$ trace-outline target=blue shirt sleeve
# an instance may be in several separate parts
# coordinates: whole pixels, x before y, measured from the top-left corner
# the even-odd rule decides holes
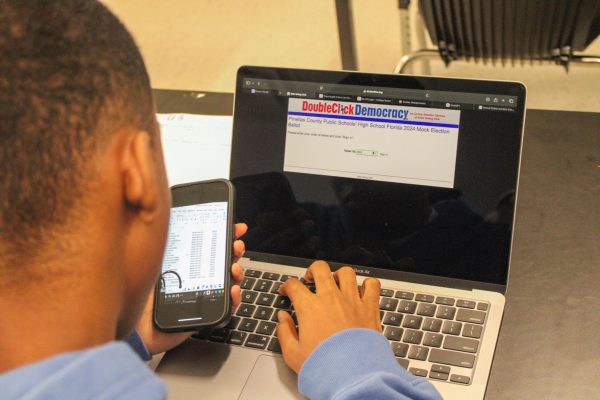
[[[441,400],[441,396],[426,379],[415,377],[398,364],[386,338],[375,330],[355,328],[342,331],[325,340],[309,357],[303,365],[299,374],[298,386],[301,393],[313,400],[326,399],[390,399]]]
[[[135,330],[124,340],[141,359],[145,361],[149,361],[152,359],[152,355],[150,354],[138,333]]]
[[[123,342],[111,342],[106,344],[74,352],[62,353],[34,363],[0,374],[0,399],[5,400],[61,400],[66,399],[155,400],[165,400],[167,396],[166,386],[143,362],[132,350],[130,346]]]

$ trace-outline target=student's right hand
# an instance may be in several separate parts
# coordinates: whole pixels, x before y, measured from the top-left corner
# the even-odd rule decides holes
[[[154,298],[154,287],[149,296],[143,312],[135,327],[151,356],[171,349],[182,343],[191,336],[194,332],[181,332],[169,333],[161,331],[157,328],[153,322]],[[243,223],[239,223],[235,225],[235,240],[233,244],[234,263],[231,268],[232,275],[234,282],[231,288],[232,311],[236,309],[241,302],[241,292],[240,285],[244,276],[244,270],[238,262],[245,252],[245,245],[243,241],[239,240],[247,231],[247,225]]]
[[[373,278],[367,278],[359,289],[354,271],[349,267],[343,267],[332,274],[329,265],[323,261],[316,261],[307,270],[305,279],[316,284],[316,294],[311,293],[306,286],[296,279],[290,279],[283,284],[280,289],[281,294],[289,297],[293,304],[297,317],[299,330],[296,329],[294,322],[289,313],[281,310],[278,314],[279,322],[277,333],[282,350],[284,360],[288,366],[298,373],[304,362],[309,356],[324,340],[341,331],[351,328],[366,328],[381,331],[379,308],[380,282]]]

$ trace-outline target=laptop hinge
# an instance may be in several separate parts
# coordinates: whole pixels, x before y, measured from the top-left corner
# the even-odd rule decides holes
[[[446,287],[463,290],[480,290],[497,292],[504,295],[506,292],[506,285],[437,276],[371,267],[360,266],[356,265],[350,265],[358,275],[398,281]],[[306,268],[314,261],[308,259],[268,254],[249,251],[244,255],[254,261],[286,265]],[[349,264],[330,262],[332,269],[335,270]]]

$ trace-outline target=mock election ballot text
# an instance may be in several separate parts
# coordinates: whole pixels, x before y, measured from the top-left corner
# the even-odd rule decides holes
[[[312,174],[424,185],[452,188],[454,183],[460,115],[460,110],[371,104],[351,102],[289,98],[284,163],[284,171]]]

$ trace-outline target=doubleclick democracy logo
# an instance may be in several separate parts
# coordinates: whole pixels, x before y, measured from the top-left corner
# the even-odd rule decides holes
[[[389,118],[404,120],[408,120],[409,111],[410,110],[398,107],[391,108],[389,107],[368,106],[360,104],[349,104],[325,102],[312,102],[305,100],[302,103],[302,111],[305,111],[319,113],[336,114],[358,116],[367,116]]]

